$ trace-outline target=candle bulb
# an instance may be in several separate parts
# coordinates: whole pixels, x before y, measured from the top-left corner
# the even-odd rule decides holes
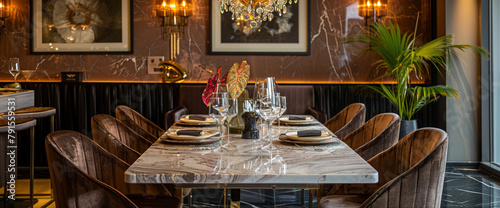
[[[182,2],[183,10],[183,16],[187,16],[186,6],[186,2],[184,1]]]
[[[1,2],[0,5],[0,16],[1,18],[5,17],[4,14],[4,6]]]
[[[163,1],[161,7],[160,8],[161,14],[162,12],[163,17],[167,16],[167,8],[166,10],[167,5],[165,1]]]

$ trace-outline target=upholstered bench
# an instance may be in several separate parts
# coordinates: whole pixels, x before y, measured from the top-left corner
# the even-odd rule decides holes
[[[314,116],[319,121],[323,123],[327,118],[327,114],[315,108],[314,90],[314,86],[310,85],[278,85],[278,90],[282,96],[287,96],[287,110],[284,114],[297,114],[295,115],[308,114]],[[182,116],[186,114],[208,114],[208,107],[202,102],[202,94],[206,86],[207,85],[181,85],[179,88],[179,98],[176,103],[177,107],[169,111],[165,115],[165,129],[167,129],[177,121]],[[252,97],[254,85],[249,84],[246,89],[249,91],[249,97]]]

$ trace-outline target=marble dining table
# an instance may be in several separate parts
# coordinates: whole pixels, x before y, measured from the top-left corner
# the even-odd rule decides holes
[[[184,145],[167,143],[162,140],[168,133],[180,129],[191,129],[216,130],[216,127],[203,127],[183,126],[175,124],[134,162],[125,172],[125,181],[129,183],[152,184],[172,184],[178,188],[204,188],[208,187],[219,188],[296,188],[315,189],[321,184],[356,183],[378,183],[378,172],[348,146],[340,140],[333,143],[321,145],[300,145],[281,141],[277,136],[272,139],[274,148],[261,148],[271,143],[258,139],[242,139],[240,134],[230,134],[230,142],[237,147],[226,151],[218,151],[220,142],[195,145]],[[273,133],[282,134],[295,131],[316,129],[330,132],[322,123],[317,122],[312,125],[303,126],[283,125],[277,126],[273,124]]]

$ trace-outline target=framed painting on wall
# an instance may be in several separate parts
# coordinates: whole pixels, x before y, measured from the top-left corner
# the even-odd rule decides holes
[[[133,53],[133,32],[131,0],[83,0],[79,1],[57,0],[31,0],[31,19],[32,23],[31,38],[31,50],[32,54],[43,53]]]
[[[287,4],[287,13],[280,16],[274,11],[274,18],[270,21],[252,22],[252,20],[243,20],[239,18],[232,20],[232,13],[229,11],[221,14],[220,9],[220,2],[216,0],[210,0],[210,22],[211,26],[209,46],[209,54],[220,54],[231,55],[235,54],[246,55],[310,55],[309,14],[309,0],[298,0],[298,3]]]

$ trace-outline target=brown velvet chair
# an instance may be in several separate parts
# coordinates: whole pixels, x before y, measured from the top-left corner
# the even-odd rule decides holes
[[[99,145],[108,151],[129,164],[131,164],[153,144],[141,136],[112,116],[103,114],[92,116],[91,122],[93,138]]]
[[[287,96],[287,109],[286,114],[297,114],[295,115],[309,114],[313,116],[322,123],[326,121],[326,114],[320,110],[315,108],[314,86],[310,85],[278,85],[278,90],[281,94],[281,96]],[[208,107],[202,102],[202,93],[206,86],[204,85],[181,85],[179,89],[179,100],[178,107],[169,111],[165,115],[165,129],[167,129],[184,115],[189,114],[208,114]],[[247,85],[246,89],[249,91],[249,97],[253,97],[253,85]]]
[[[324,123],[325,126],[339,138],[342,139],[349,134],[360,127],[365,123],[366,112],[366,108],[364,104],[360,103],[355,103],[346,107],[342,110],[336,115]]]
[[[124,172],[129,166],[128,164],[108,152],[87,137],[79,133],[71,131],[58,131],[48,135],[45,142],[53,190],[57,208],[77,207],[181,207],[181,203],[177,198],[171,197],[171,195],[165,187],[158,185],[128,184],[124,182]]]
[[[128,106],[121,105],[116,107],[115,111],[116,113],[116,118],[127,126],[146,139],[153,143],[156,142],[159,137],[164,134],[165,130],[164,130]]]
[[[371,119],[362,126],[346,136],[341,140],[345,143],[350,147],[364,159],[368,160],[379,153],[391,147],[398,142],[400,125],[401,119],[397,114],[391,113],[384,113],[376,116]]]
[[[448,140],[447,134],[442,130],[434,128],[423,128],[409,134],[392,147],[370,159],[368,163],[378,171],[379,175],[379,182],[376,184],[356,184],[336,185],[333,189],[329,190],[327,196],[319,200],[319,207],[327,208],[328,207],[438,207],[440,206],[443,187],[446,163]]]

